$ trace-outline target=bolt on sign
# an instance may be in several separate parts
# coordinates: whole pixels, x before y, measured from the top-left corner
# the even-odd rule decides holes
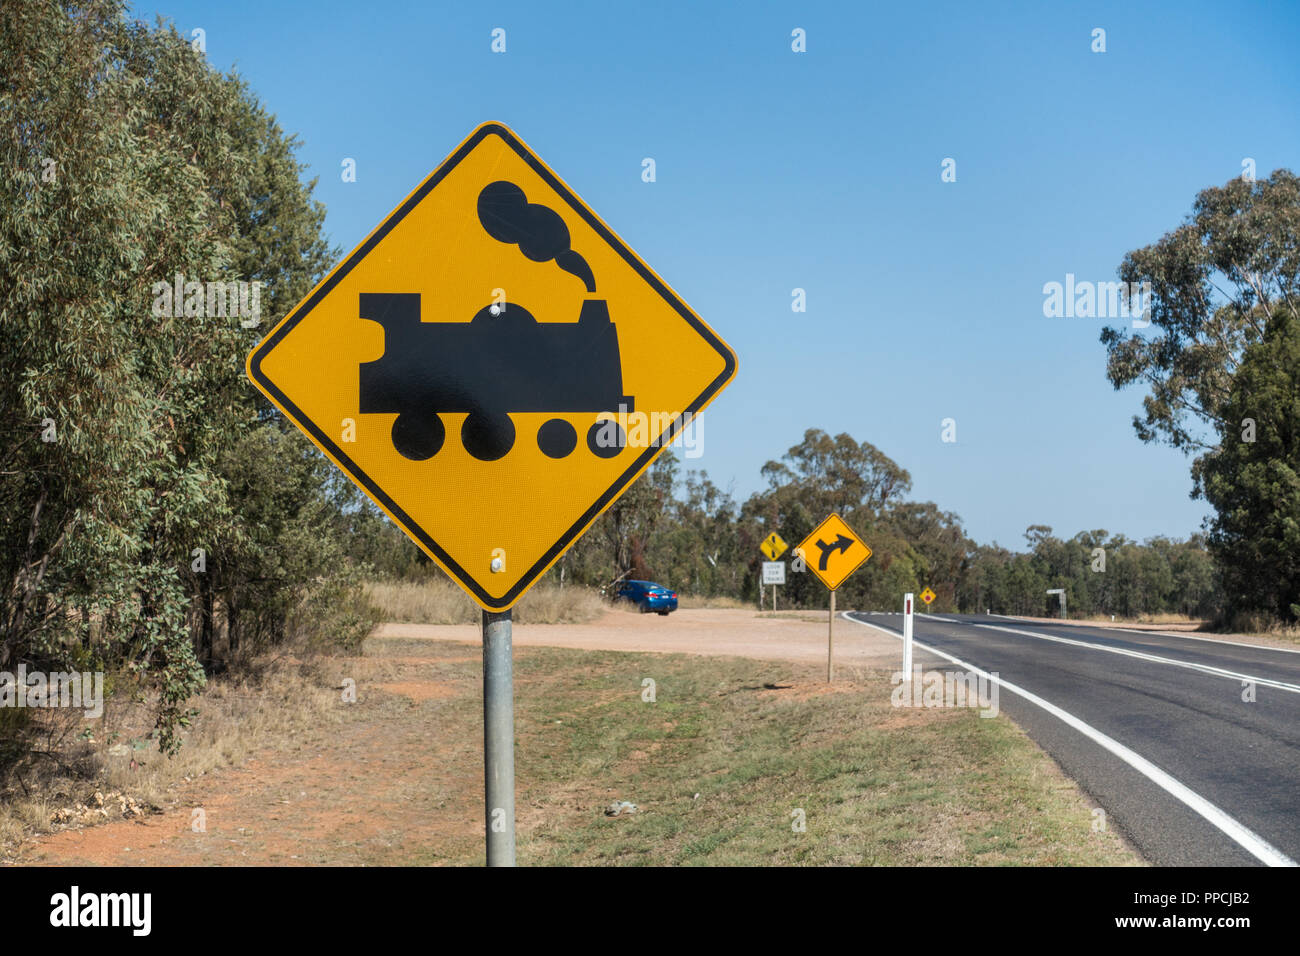
[[[843,520],[838,514],[831,514],[795,550],[803,556],[808,569],[830,590],[834,591],[871,556],[872,551]]]
[[[773,532],[764,539],[760,546],[760,550],[768,557],[769,561],[775,561],[786,551],[788,546],[778,533]]]
[[[250,354],[246,368],[253,383],[485,610],[508,610],[736,375],[735,353],[569,187],[505,126],[488,122],[475,131],[285,317]]]
[[[920,595],[920,599],[928,606],[936,599],[937,595],[928,585]]]

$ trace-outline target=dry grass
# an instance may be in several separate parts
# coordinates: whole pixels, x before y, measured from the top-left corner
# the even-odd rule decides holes
[[[1133,619],[1135,623],[1164,625],[1173,624],[1179,624],[1200,625],[1206,623],[1203,619],[1191,617],[1183,614],[1169,613],[1157,613],[1140,615]]]
[[[526,593],[515,609],[514,619],[520,623],[531,624],[587,623],[596,620],[610,607],[596,592],[583,588],[570,586],[563,588],[548,584],[541,584]]]
[[[0,860],[26,837],[76,824],[128,818],[157,810],[175,784],[239,762],[256,749],[277,743],[287,744],[303,730],[333,719],[336,679],[323,673],[323,658],[265,657],[234,678],[212,682],[189,703],[200,711],[189,729],[182,732],[184,744],[174,757],[160,754],[152,729],[150,700],[131,701],[129,693],[106,694],[104,715],[89,721],[78,711],[40,711],[28,733],[36,733],[39,749],[51,755],[11,771],[0,791]]]
[[[683,594],[679,591],[679,608],[684,609],[756,609],[753,602],[743,601],[727,596],[700,596]]]
[[[1206,626],[1203,630],[1230,635],[1238,635],[1261,638],[1270,638],[1293,643],[1300,643],[1300,626],[1285,624],[1270,616],[1254,613],[1239,613],[1227,622],[1217,622],[1212,626]]]
[[[1121,624],[1133,624],[1200,627],[1207,623],[1204,619],[1191,617],[1184,614],[1168,613],[1145,614],[1129,617],[1099,613],[1085,616],[1071,615],[1070,619],[1077,621],[1090,621]]]
[[[463,591],[449,581],[441,579],[431,579],[423,582],[385,581],[368,583],[366,587],[367,596],[386,622],[441,624],[476,624],[480,618],[479,609]]]
[[[432,578],[421,582],[390,581],[369,583],[366,593],[385,621],[401,623],[436,624],[477,624],[480,620],[480,609],[458,586],[445,579]],[[609,607],[597,594],[587,589],[573,586],[563,588],[544,582],[530,590],[514,608],[514,622],[525,624],[587,623],[599,617]]]
[[[1267,638],[1300,644],[1300,626],[1284,624],[1269,616],[1260,614],[1242,613],[1227,621],[1196,618],[1181,614],[1161,613],[1127,617],[1105,615],[1099,614],[1071,619],[1077,621],[1106,623],[1162,626],[1185,631],[1196,631],[1225,636],[1242,636],[1256,638]]]

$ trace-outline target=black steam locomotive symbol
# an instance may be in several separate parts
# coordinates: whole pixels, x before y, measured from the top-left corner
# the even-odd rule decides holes
[[[398,413],[391,432],[394,448],[407,459],[423,461],[440,451],[447,435],[442,413],[467,413],[460,435],[469,454],[482,461],[495,461],[511,451],[516,438],[511,412],[538,412],[556,415],[543,423],[536,436],[540,451],[552,458],[566,458],[577,446],[577,431],[560,413],[633,412],[633,397],[623,394],[619,342],[605,299],[586,299],[576,323],[539,323],[529,311],[516,303],[481,308],[469,322],[423,323],[419,293],[361,293],[359,317],[380,323],[385,333],[385,353],[379,360],[359,364],[360,413]],[[595,292],[595,281],[587,262],[569,247],[569,233],[562,219],[549,208],[527,202],[521,189],[510,182],[492,182],[478,196],[478,216],[487,232],[500,241],[516,244],[531,261],[552,261],[583,280],[588,292]],[[616,422],[594,418],[585,437],[590,452],[608,459],[622,452],[627,437]]]

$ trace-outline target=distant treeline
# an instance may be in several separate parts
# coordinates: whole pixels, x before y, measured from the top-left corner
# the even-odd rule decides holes
[[[758,604],[762,555],[758,545],[774,530],[794,547],[830,512],[838,512],[868,542],[874,554],[839,591],[837,601],[843,607],[898,609],[903,593],[930,587],[938,594],[935,610],[1033,615],[1057,613],[1058,601],[1047,589],[1065,588],[1070,614],[1113,614],[1126,617],[1166,612],[1212,618],[1223,606],[1213,562],[1199,535],[1183,541],[1156,537],[1142,544],[1103,530],[1081,532],[1066,541],[1052,535],[1052,528],[1036,524],[1025,531],[1026,545],[1020,551],[973,542],[965,533],[958,516],[929,502],[908,501],[910,474],[868,442],[811,429],[801,443],[761,469],[769,487],[739,504],[701,472],[682,471],[678,459],[667,453],[549,573],[554,581],[602,589],[623,576],[652,579],[688,595],[733,597]],[[372,532],[357,541],[363,550],[355,556],[391,576],[430,574],[427,562],[411,547],[394,546],[399,534],[379,515],[371,514]],[[779,607],[826,607],[828,591],[810,574],[789,573],[777,596]]]

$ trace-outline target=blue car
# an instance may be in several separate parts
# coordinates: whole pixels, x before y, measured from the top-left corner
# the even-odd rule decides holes
[[[620,599],[627,600],[637,605],[643,613],[654,612],[665,616],[678,608],[677,593],[660,585],[646,581],[630,580],[622,583],[615,594]]]

